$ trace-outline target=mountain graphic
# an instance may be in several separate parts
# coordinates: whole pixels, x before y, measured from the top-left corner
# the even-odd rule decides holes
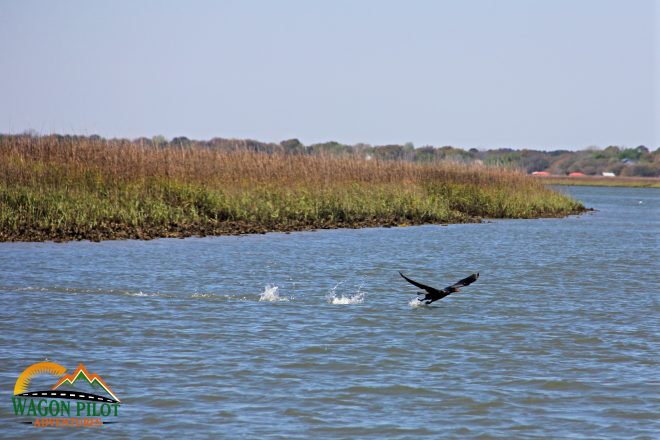
[[[74,387],[76,382],[80,380],[94,388],[101,388],[114,399],[120,403],[120,400],[97,374],[90,374],[82,363],[81,363],[73,373],[69,375],[64,375],[52,389],[55,390],[64,385]]]

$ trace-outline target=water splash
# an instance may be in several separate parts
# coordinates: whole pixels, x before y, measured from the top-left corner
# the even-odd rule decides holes
[[[352,304],[360,304],[364,302],[365,294],[362,290],[363,284],[359,285],[357,291],[354,295],[344,296],[346,295],[337,296],[337,289],[346,281],[341,281],[334,286],[326,297],[327,302],[331,304],[345,305]]]
[[[214,295],[210,293],[200,293],[196,292],[196,293],[191,294],[191,298],[209,298],[214,297]]]
[[[264,292],[260,295],[259,301],[277,302],[278,301],[289,301],[289,299],[285,297],[280,297],[277,286],[268,284],[265,288]]]
[[[421,307],[425,306],[425,303],[424,302],[419,300],[417,297],[414,297],[410,299],[408,303],[410,307],[416,308],[417,307]]]
[[[365,294],[362,291],[352,296],[345,296],[343,295],[339,297],[335,297],[329,302],[332,304],[359,304],[363,303]]]
[[[149,297],[162,296],[158,293],[152,292],[153,293],[139,291],[137,292],[133,292],[127,291],[122,293],[124,294],[124,295],[136,297]]]

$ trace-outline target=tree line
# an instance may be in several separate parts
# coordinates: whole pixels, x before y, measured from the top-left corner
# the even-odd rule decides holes
[[[159,148],[205,148],[229,151],[243,150],[270,153],[281,153],[297,155],[350,155],[369,160],[399,160],[423,163],[442,161],[462,163],[481,163],[488,165],[522,170],[528,173],[543,171],[556,175],[565,175],[576,172],[592,175],[600,175],[604,173],[613,173],[618,176],[660,177],[660,147],[653,151],[642,145],[632,148],[613,146],[602,148],[593,147],[578,151],[561,150],[549,151],[505,148],[480,150],[474,148],[467,150],[451,146],[436,147],[432,146],[415,147],[412,143],[374,146],[369,144],[361,143],[350,145],[332,141],[305,145],[297,139],[289,139],[278,143],[264,142],[248,139],[229,139],[217,137],[209,140],[195,140],[182,136],[168,139],[163,136],[145,137],[134,139],[108,139],[95,135],[88,136],[51,134],[45,136],[56,142],[75,143],[80,141],[105,143],[113,145],[127,144]],[[33,133],[0,134],[0,145],[17,137],[34,137],[39,135]]]

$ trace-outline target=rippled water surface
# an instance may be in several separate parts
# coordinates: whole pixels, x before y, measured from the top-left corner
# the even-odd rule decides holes
[[[102,242],[0,244],[0,437],[43,437],[43,430],[17,421],[10,402],[16,377],[29,365],[47,358],[72,370],[81,362],[101,375],[123,402],[116,423],[95,429],[100,437],[339,438],[568,438],[658,438],[660,398],[659,338],[660,320],[660,189],[570,188],[570,192],[597,212],[564,219],[497,221],[485,224],[326,231],[229,237]],[[475,284],[428,307],[414,307],[415,288],[399,277],[399,270],[416,279],[442,287],[479,270],[481,277]],[[48,436],[89,436],[85,429],[48,429]]]

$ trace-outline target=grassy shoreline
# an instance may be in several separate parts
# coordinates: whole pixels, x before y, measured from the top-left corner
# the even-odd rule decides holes
[[[660,178],[656,177],[635,177],[617,176],[613,177],[597,176],[551,176],[533,176],[546,184],[553,185],[582,186],[628,187],[637,187],[660,188]]]
[[[442,163],[420,164],[397,161],[366,160],[351,156],[275,154],[236,150],[139,146],[126,142],[89,139],[62,142],[54,137],[9,138],[0,143],[0,241],[93,240],[239,234],[345,227],[387,226],[476,222],[483,218],[523,218],[558,217],[585,211],[581,204],[548,188],[542,183],[521,173],[503,169]]]

